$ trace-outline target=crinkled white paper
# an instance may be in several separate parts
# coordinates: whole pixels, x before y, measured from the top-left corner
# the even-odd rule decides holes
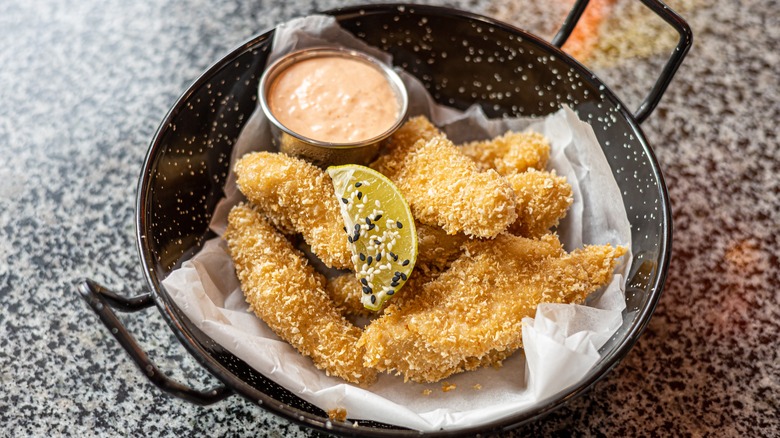
[[[494,421],[521,411],[579,381],[599,359],[598,350],[621,325],[625,301],[623,287],[630,264],[622,262],[610,286],[587,301],[589,306],[548,304],[540,305],[535,318],[524,320],[523,339],[525,349],[506,360],[502,368],[487,368],[453,376],[446,381],[456,389],[444,393],[441,384],[404,383],[402,377],[383,374],[376,383],[367,388],[361,388],[328,376],[276,335],[250,311],[245,301],[224,241],[217,238],[207,242],[202,250],[164,280],[163,285],[181,309],[202,331],[263,374],[305,400],[323,409],[346,408],[349,418],[371,420],[427,431],[468,427]],[[455,142],[500,135],[509,129],[517,130],[532,129],[548,137],[553,145],[549,166],[573,185],[575,202],[557,230],[565,247],[570,250],[589,244],[608,244],[630,246],[630,227],[620,193],[603,153],[589,125],[579,120],[574,112],[565,108],[543,119],[489,120],[477,107],[461,112],[435,104],[419,82],[408,74],[401,72],[410,94],[410,115],[425,114]],[[370,47],[339,27],[331,16],[311,16],[291,21],[277,28],[269,62],[288,51],[315,46],[343,46],[367,52],[386,62],[391,62],[389,56]],[[247,152],[272,148],[268,124],[259,108],[245,126],[234,148],[233,161]],[[242,199],[231,172],[225,188],[226,197],[216,208],[211,228],[220,235],[224,232],[228,210]]]

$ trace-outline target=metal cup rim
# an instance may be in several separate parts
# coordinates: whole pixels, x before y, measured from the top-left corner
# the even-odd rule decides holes
[[[407,90],[403,81],[393,68],[374,57],[356,50],[339,47],[318,46],[294,51],[279,58],[266,68],[261,77],[259,85],[259,99],[262,110],[267,119],[278,129],[295,138],[310,145],[332,149],[340,149],[359,148],[372,145],[387,138],[402,125],[406,117],[409,102]],[[379,70],[387,80],[399,100],[399,111],[395,123],[382,133],[376,136],[353,142],[328,142],[314,139],[303,135],[288,128],[277,119],[272,112],[267,100],[267,95],[271,85],[278,75],[295,63],[304,60],[324,56],[338,56],[358,60],[368,64]]]

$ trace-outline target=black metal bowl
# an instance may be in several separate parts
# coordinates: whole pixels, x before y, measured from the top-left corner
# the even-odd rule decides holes
[[[534,408],[479,427],[429,433],[433,435],[460,435],[506,430],[541,417],[586,390],[624,357],[646,326],[661,294],[671,253],[671,215],[667,191],[656,159],[639,126],[654,108],[691,44],[691,33],[686,23],[658,0],[642,1],[680,33],[679,44],[651,92],[636,114],[632,114],[600,80],[578,62],[559,50],[572,30],[588,1],[578,1],[552,45],[527,32],[489,18],[448,8],[412,5],[379,5],[331,10],[341,25],[361,39],[392,54],[395,63],[420,79],[438,102],[461,109],[478,102],[490,116],[544,116],[567,104],[592,125],[622,192],[632,231],[633,266],[626,285],[627,305],[621,329],[602,349],[602,358],[582,381],[540,403]],[[162,122],[148,152],[138,186],[137,203],[137,242],[150,292],[131,298],[122,297],[88,280],[79,291],[151,381],[169,393],[199,404],[211,404],[236,393],[291,421],[328,432],[359,436],[419,436],[419,432],[384,424],[361,421],[358,427],[328,422],[326,413],[272,382],[197,329],[178,309],[160,281],[198,251],[206,240],[214,236],[208,226],[212,211],[223,193],[232,147],[243,125],[255,108],[257,84],[266,63],[274,31],[253,38],[208,69],[182,96]],[[156,304],[186,349],[224,385],[200,392],[172,380],[160,372],[118,320],[112,310],[135,311]]]

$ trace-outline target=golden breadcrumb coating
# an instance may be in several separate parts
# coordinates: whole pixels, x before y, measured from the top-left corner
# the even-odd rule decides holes
[[[371,318],[381,314],[390,303],[399,303],[408,298],[414,296],[422,285],[430,281],[438,275],[440,271],[423,268],[417,270],[417,265],[405,283],[379,310],[375,311],[365,308],[361,301],[362,286],[354,273],[347,273],[327,279],[325,290],[341,314],[348,318],[353,317],[364,317]]]
[[[235,170],[239,189],[254,205],[258,207],[279,230],[286,234],[301,233],[304,239],[311,249],[327,266],[342,269],[351,267],[351,255],[343,229],[344,225],[331,181],[326,172],[303,160],[279,153],[258,152],[245,155],[236,163]]]
[[[573,201],[572,190],[565,177],[558,176],[553,172],[540,171],[532,168],[524,172],[506,176],[516,194],[517,219],[509,228],[509,233],[531,238],[539,237],[545,234],[563,218]]]
[[[403,166],[405,155],[412,152],[418,140],[424,140],[426,141],[438,136],[444,136],[444,134],[437,128],[424,116],[417,116],[411,118],[406,122],[387,139],[384,143],[386,153],[381,156],[369,166],[390,178]]]
[[[518,133],[510,131],[503,135],[490,140],[471,142],[460,146],[460,150],[475,161],[481,170],[494,169],[501,175],[510,175],[514,173],[523,172],[530,168],[541,170],[545,169],[550,153],[550,143],[542,134],[531,132]]]
[[[243,203],[231,209],[225,236],[243,292],[253,312],[267,324],[276,334],[289,343],[301,353],[311,358],[316,367],[324,370],[329,375],[337,376],[351,383],[364,384],[373,382],[376,377],[375,371],[363,365],[364,348],[357,345],[362,330],[348,322],[339,312],[324,290],[324,278],[311,267],[305,257],[257,211]]]
[[[394,182],[409,204],[414,217],[420,222],[441,227],[449,234],[461,232],[474,237],[493,237],[506,229],[516,218],[514,193],[508,182],[494,171],[479,172],[474,162],[462,154],[446,137],[436,136],[428,140],[420,139],[410,147],[400,147],[392,150],[371,166],[388,176]]]
[[[491,241],[472,241],[465,244],[466,251],[449,269],[422,287],[415,296],[387,307],[382,317],[368,326],[358,344],[366,347],[365,364],[378,370],[402,374],[405,380],[420,382],[436,382],[453,374],[489,364],[497,364],[522,345],[522,318],[534,316],[538,304],[544,302],[564,303],[579,302],[610,279],[618,257],[625,253],[625,248],[607,245],[585,247],[567,255],[554,235],[547,235],[538,241],[503,233]]]
[[[418,251],[416,263],[416,267],[425,265],[431,268],[442,270],[449,266],[450,263],[459,257],[462,252],[461,247],[470,239],[463,233],[447,234],[442,228],[423,224],[419,222],[415,224],[418,237]]]
[[[328,279],[326,285],[325,290],[341,314],[347,317],[358,316],[368,317],[376,313],[366,308],[361,301],[362,292],[362,286],[355,274],[350,272],[345,274],[339,275]]]
[[[331,421],[345,422],[347,418],[347,410],[344,408],[335,408],[327,411],[328,416]]]

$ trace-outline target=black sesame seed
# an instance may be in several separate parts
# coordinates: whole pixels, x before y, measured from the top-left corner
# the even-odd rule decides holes
[[[366,216],[365,221],[367,225],[371,225],[371,223],[372,223],[370,218],[368,216],[367,218]]]
[[[341,199],[344,204],[348,204],[348,199],[344,198],[341,198]]]
[[[361,261],[365,261],[366,259],[366,257],[364,253],[360,253],[359,256],[359,257]]]
[[[349,243],[353,243],[354,241],[352,237],[353,236],[348,236],[348,241]]]
[[[367,286],[363,286],[362,289],[365,294],[370,294],[372,293],[372,289],[371,288]]]
[[[382,255],[381,251],[378,255],[377,253],[376,260],[377,262],[381,261]]]
[[[381,245],[381,241],[377,240],[374,240],[374,243],[377,245]]]
[[[344,226],[343,229],[346,234],[348,232],[346,226]]]
[[[396,281],[394,281],[390,283],[391,287],[397,287],[399,283]]]
[[[363,194],[361,194],[363,193],[359,191],[358,190],[357,195],[358,200],[362,199]]]
[[[404,261],[402,264],[402,266],[406,266],[411,262],[408,260],[409,259],[405,260]]]
[[[403,229],[403,224],[399,221],[396,222],[397,228],[401,229],[402,227]]]
[[[360,224],[355,224],[354,226],[354,230],[357,231],[361,230],[360,229]]]
[[[365,278],[361,278],[360,281],[364,286],[368,286],[368,283],[366,279]]]
[[[375,223],[374,225],[373,223],[369,225],[368,230],[373,230],[375,227]]]
[[[371,295],[371,303],[374,304],[376,303],[376,297],[375,295]]]
[[[383,214],[379,214],[374,217],[374,221],[377,221],[381,219],[382,215]]]
[[[400,277],[405,281],[407,280],[407,275],[403,273],[400,273]]]
[[[362,186],[362,182],[356,182],[355,185],[356,188],[358,188]]]
[[[389,252],[389,256],[395,261],[399,260],[398,259],[398,256],[392,252]]]
[[[367,261],[367,265],[370,266],[373,261],[373,260],[372,256],[368,256]]]
[[[391,289],[392,290],[389,290],[385,293],[388,295],[392,295],[396,292],[395,291]]]
[[[357,242],[359,240],[360,234],[358,231],[356,231],[353,238],[353,241]]]

